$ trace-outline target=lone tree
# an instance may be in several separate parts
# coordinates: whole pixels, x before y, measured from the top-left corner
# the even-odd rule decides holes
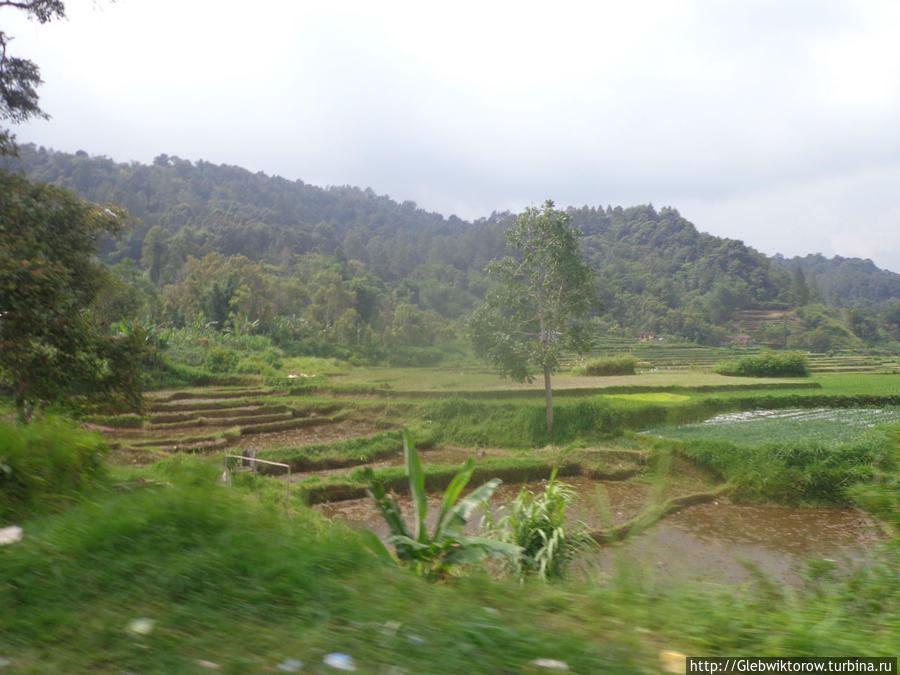
[[[578,232],[570,227],[568,214],[554,208],[554,203],[548,199],[541,208],[530,207],[518,217],[506,234],[507,247],[519,255],[492,261],[485,271],[499,282],[487,295],[485,304],[476,311],[470,321],[470,335],[478,353],[500,369],[501,374],[519,381],[532,381],[531,366],[543,372],[546,400],[546,427],[548,434],[553,429],[553,410],[551,374],[558,366],[562,353],[566,351],[581,353],[591,345],[587,322],[592,309],[600,307],[595,296],[593,272],[578,250]]]

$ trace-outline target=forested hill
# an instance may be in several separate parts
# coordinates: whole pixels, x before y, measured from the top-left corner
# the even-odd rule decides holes
[[[2,159],[6,168],[24,172],[30,179],[69,187],[86,200],[125,206],[135,221],[122,240],[107,243],[100,254],[134,287],[142,287],[139,313],[159,321],[191,322],[201,315],[219,322],[256,321],[265,329],[288,315],[325,341],[355,340],[432,342],[435,336],[458,333],[459,321],[481,301],[487,285],[482,273],[487,261],[505,254],[504,230],[514,216],[505,212],[472,222],[424,211],[411,202],[398,203],[371,190],[345,186],[322,188],[229,166],[160,155],[151,165],[123,164],[84,153],[67,154],[26,145],[17,160]],[[574,225],[584,233],[581,247],[596,270],[607,311],[599,317],[598,330],[633,335],[637,332],[671,335],[708,343],[722,342],[736,331],[739,310],[792,310],[818,296],[803,280],[780,264],[737,241],[702,234],[674,209],[648,206],[568,209]],[[860,288],[856,296],[835,295],[846,304],[874,305],[899,294],[890,289],[868,296]],[[824,282],[827,276],[816,271],[815,282]],[[343,338],[328,332],[343,326]],[[836,343],[846,337],[834,328]]]
[[[829,259],[818,253],[787,259],[776,255],[773,262],[793,273],[800,269],[811,289],[815,289],[823,302],[833,305],[838,304],[849,306],[869,306],[876,305],[900,298],[900,274],[880,269],[870,259],[848,258],[837,256]]]
[[[225,255],[240,254],[257,261],[277,262],[286,253],[318,252],[366,261],[378,277],[394,280],[408,276],[416,265],[429,259],[432,247],[441,248],[441,258],[463,269],[470,266],[480,267],[504,249],[502,228],[485,226],[501,219],[497,216],[481,222],[476,243],[471,236],[472,225],[452,215],[448,220],[439,214],[426,212],[409,201],[400,203],[367,189],[346,186],[323,188],[234,167],[159,155],[151,166],[138,163],[118,164],[105,157],[91,157],[80,151],[74,155],[22,145],[19,160],[0,159],[9,168],[19,168],[33,181],[54,183],[71,189],[87,200],[124,206],[137,222],[116,249],[103,252],[109,263],[127,257],[140,262],[148,233],[153,241],[166,235],[150,231],[157,226],[170,236],[180,232],[178,257],[215,251]]]

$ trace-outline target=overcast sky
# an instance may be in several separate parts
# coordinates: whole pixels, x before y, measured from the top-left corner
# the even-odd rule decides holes
[[[43,26],[23,20],[16,10],[0,8],[0,26],[16,38],[9,51],[36,61],[42,70],[41,102],[52,118],[18,127],[19,140],[70,152],[80,149],[120,161],[149,161],[160,153],[240,166],[318,185],[356,185],[448,215],[474,218],[554,199],[560,206],[652,204],[675,207],[701,231],[739,239],[768,254],[801,255],[811,253],[870,258],[881,267],[900,272],[900,1],[891,0],[600,0],[580,2],[436,2],[265,0],[66,0],[68,19]]]

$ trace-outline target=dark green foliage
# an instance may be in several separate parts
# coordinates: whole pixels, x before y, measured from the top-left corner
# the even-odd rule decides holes
[[[215,346],[208,349],[205,360],[205,365],[208,370],[214,373],[225,373],[233,371],[236,367],[239,359],[238,355],[234,352],[224,347]]]
[[[0,523],[27,517],[35,513],[51,511],[81,500],[91,489],[101,482],[104,476],[103,461],[107,449],[98,434],[85,431],[71,423],[49,417],[27,425],[0,423]]]
[[[862,344],[859,338],[851,330],[852,323],[850,311],[843,318],[840,311],[826,307],[822,304],[814,303],[800,308],[797,313],[802,321],[802,328],[791,333],[788,338],[788,345],[802,347],[817,352],[823,352],[833,349],[858,348]]]
[[[748,377],[803,377],[808,376],[808,361],[805,356],[797,352],[778,352],[767,350],[757,355],[744,356],[740,360],[720,363],[714,367],[714,372],[725,375]]]
[[[9,50],[9,44],[13,38],[0,30],[0,120],[18,124],[32,118],[48,117],[39,106],[36,89],[42,82],[38,66],[30,60],[13,56]],[[23,10],[28,18],[36,20],[40,23],[46,23],[56,18],[62,18],[66,15],[63,0],[24,0],[19,2],[2,2],[3,6]],[[14,136],[8,129],[0,128],[0,155],[15,154],[17,150]]]
[[[142,383],[138,367],[144,348],[143,335],[135,331],[109,337],[89,311],[106,281],[105,269],[94,261],[95,248],[101,236],[122,231],[126,215],[119,210],[89,205],[70,192],[48,185],[35,185],[16,175],[0,171],[0,370],[0,380],[13,390],[20,416],[27,419],[29,406],[74,396],[119,398],[121,402],[133,408],[139,406]]]
[[[790,279],[788,274],[776,267],[762,254],[735,240],[722,239],[699,232],[673,208],[656,209],[646,205],[627,208],[582,208],[569,210],[573,225],[584,233],[582,247],[589,261],[598,271],[598,285],[608,313],[616,319],[615,329],[630,328],[628,335],[638,330],[645,333],[677,335],[703,344],[716,344],[728,334],[714,324],[727,322],[736,310],[765,306],[785,302]]]
[[[483,300],[488,287],[481,273],[488,261],[504,255],[504,232],[515,217],[505,212],[473,223],[425,212],[410,203],[399,204],[369,191],[346,187],[320,188],[236,168],[160,155],[152,166],[116,163],[106,158],[58,153],[24,145],[20,162],[6,166],[23,169],[33,180],[50,181],[76,190],[83,198],[119,202],[141,221],[120,243],[105,241],[101,253],[109,264],[138,262],[140,278],[129,272],[129,281],[140,293],[119,293],[112,306],[123,312],[129,307],[152,313],[153,321],[190,325],[202,312],[219,330],[252,324],[292,355],[334,356],[359,363],[432,364],[462,326],[456,324]],[[789,309],[805,298],[788,272],[740,242],[703,235],[672,208],[634,207],[567,209],[571,224],[584,233],[578,248],[596,271],[607,311],[598,331],[632,337],[637,331],[681,337],[706,344],[720,344],[736,332],[730,322],[738,309]],[[795,346],[833,348],[857,339],[849,330],[840,336],[828,327],[805,329]],[[770,332],[764,338],[789,347],[786,336]],[[871,322],[855,321],[856,329],[870,336]],[[816,279],[806,274],[810,291]],[[876,322],[875,334],[886,334]]]
[[[872,306],[887,302],[900,296],[900,275],[878,268],[871,260],[836,256],[830,259],[826,258],[821,254],[812,254],[802,257],[796,257],[788,259],[778,256],[773,259],[774,263],[793,273],[794,279],[803,278],[806,282],[808,299],[824,302],[829,305],[860,306]]]
[[[582,365],[572,369],[572,373],[576,375],[599,376],[630,375],[634,375],[638,362],[634,356],[627,354],[608,358],[590,359]]]

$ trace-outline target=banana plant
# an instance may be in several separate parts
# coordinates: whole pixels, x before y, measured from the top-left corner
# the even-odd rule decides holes
[[[455,566],[480,562],[488,556],[502,557],[511,562],[517,561],[522,551],[519,546],[488,537],[466,535],[463,528],[478,508],[488,503],[501,480],[494,478],[464,497],[460,498],[474,471],[474,464],[471,458],[453,478],[443,494],[440,511],[433,533],[429,534],[426,522],[429,507],[425,487],[425,475],[418,452],[409,445],[404,433],[403,440],[405,468],[414,507],[414,518],[411,529],[407,524],[394,495],[388,495],[380,482],[374,479],[368,491],[389,528],[390,534],[387,540],[394,547],[398,561],[410,566],[423,576],[434,579],[447,577]],[[379,538],[371,531],[365,529],[364,534],[369,548],[383,559],[394,559]]]

